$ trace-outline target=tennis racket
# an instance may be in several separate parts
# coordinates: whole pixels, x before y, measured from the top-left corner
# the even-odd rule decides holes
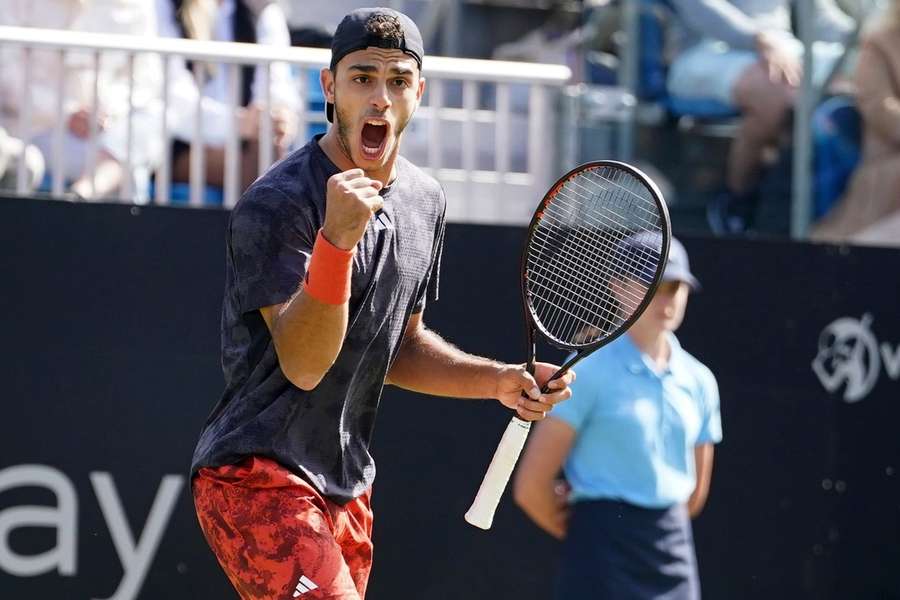
[[[671,228],[667,209],[660,191],[651,179],[633,166],[614,161],[598,161],[581,165],[558,180],[544,197],[532,219],[522,257],[521,287],[526,323],[528,353],[527,370],[534,373],[536,333],[554,346],[575,353],[550,379],[556,379],[579,361],[625,332],[647,307],[661,279],[668,256]],[[466,522],[483,529],[491,528],[496,509],[526,440],[531,423],[514,416],[504,433],[472,505],[465,515]]]

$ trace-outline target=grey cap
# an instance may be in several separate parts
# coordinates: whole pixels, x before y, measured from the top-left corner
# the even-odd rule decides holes
[[[688,283],[693,291],[698,291],[701,287],[700,283],[690,270],[689,259],[686,250],[680,241],[673,237],[671,237],[668,259],[662,278],[663,281],[682,281]]]
[[[620,261],[628,267],[627,273],[622,273],[629,278],[638,280],[648,285],[653,281],[658,262],[649,258],[661,255],[663,238],[662,234],[658,232],[642,231],[629,236],[620,241],[618,250]],[[667,262],[665,266],[661,281],[685,281],[695,292],[701,288],[700,283],[691,272],[687,253],[681,242],[675,238],[671,236]]]

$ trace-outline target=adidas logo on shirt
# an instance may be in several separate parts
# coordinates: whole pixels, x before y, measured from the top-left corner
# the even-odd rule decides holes
[[[318,587],[315,583],[305,576],[301,576],[297,584],[294,592],[292,597],[296,598],[303,594],[307,593],[318,588]]]

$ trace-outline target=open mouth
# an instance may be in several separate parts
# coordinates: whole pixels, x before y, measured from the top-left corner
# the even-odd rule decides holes
[[[380,158],[383,153],[386,144],[388,129],[387,123],[381,120],[371,119],[367,119],[364,123],[361,134],[361,140],[362,152],[365,158],[371,160]]]

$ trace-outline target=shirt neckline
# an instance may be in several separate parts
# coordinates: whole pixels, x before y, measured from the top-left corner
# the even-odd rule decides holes
[[[340,168],[330,159],[319,143],[321,139],[325,134],[321,133],[315,135],[310,142],[314,147],[314,150],[326,164],[330,167],[330,171],[334,174],[341,172]],[[401,171],[404,169],[399,154],[395,162],[396,172],[396,177],[392,180],[390,184],[382,188],[380,195],[386,200],[392,197],[394,190],[398,187],[398,183],[401,179]]]
[[[637,374],[645,370],[660,378],[673,373],[673,364],[681,347],[674,333],[669,332],[666,337],[670,347],[670,356],[665,368],[660,371],[649,357],[639,349],[631,338],[626,332],[616,341],[621,347],[625,364],[630,372]]]

